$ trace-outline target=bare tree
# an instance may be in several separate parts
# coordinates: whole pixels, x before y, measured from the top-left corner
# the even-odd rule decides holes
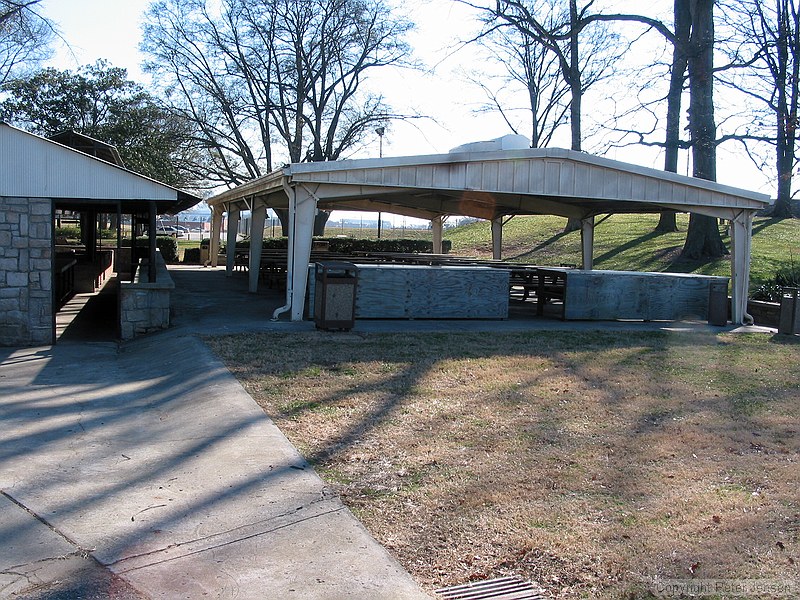
[[[503,71],[502,75],[481,73],[471,78],[471,82],[483,90],[489,102],[480,108],[481,112],[498,112],[512,131],[517,134],[525,134],[524,128],[528,130],[532,148],[545,147],[549,145],[557,129],[566,123],[569,109],[569,88],[561,75],[557,56],[525,32],[515,27],[495,27],[490,18],[487,33],[476,38],[486,50],[489,60],[500,65]],[[533,12],[544,13],[544,18],[550,21],[555,17],[557,0],[536,0]],[[514,99],[519,96],[525,97],[526,105],[518,105]],[[546,22],[547,27],[553,27],[553,22]],[[526,116],[519,117],[520,112]]]
[[[510,27],[541,47],[556,58],[560,74],[569,91],[569,118],[572,150],[582,151],[582,104],[584,94],[590,86],[604,78],[619,55],[618,37],[598,20],[593,18],[592,8],[596,0],[588,0],[579,6],[578,0],[569,0],[567,10],[559,13],[553,11],[564,3],[554,2],[550,3],[521,0],[499,0],[490,7],[464,2],[484,13],[490,29],[500,27]],[[567,223],[566,232],[580,228],[579,220],[571,219]]]
[[[40,15],[36,9],[41,0],[0,0],[0,84],[5,83],[10,77],[19,75],[18,71],[23,68],[36,66],[39,62],[49,55],[49,45],[54,34],[53,28],[49,21]]]
[[[409,50],[403,39],[412,23],[394,15],[384,0],[226,0],[211,3],[205,0],[163,0],[152,4],[146,22],[143,49],[153,58],[147,65],[176,109],[196,123],[201,133],[196,142],[207,151],[213,168],[208,177],[231,186],[271,171],[276,160],[296,162],[335,160],[352,150],[379,125],[395,117],[381,96],[367,92],[364,84],[369,74],[379,67],[407,64]],[[315,230],[320,233],[327,215],[323,214]]]
[[[723,138],[736,140],[743,144],[748,154],[758,166],[768,168],[762,147],[774,148],[774,171],[777,177],[777,198],[771,215],[778,218],[791,217],[791,209],[793,173],[797,162],[796,142],[800,99],[800,7],[796,0],[740,0],[726,4],[727,21],[734,37],[724,47],[731,62],[745,63],[746,68],[728,71],[722,74],[721,80],[723,84],[745,95],[752,103],[743,129]]]

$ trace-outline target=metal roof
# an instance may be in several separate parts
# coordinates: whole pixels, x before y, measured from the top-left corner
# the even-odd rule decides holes
[[[673,210],[706,214],[730,219],[740,210],[759,210],[771,204],[769,196],[712,182],[562,149],[523,149],[485,152],[455,152],[451,154],[311,163],[296,163],[217,195],[207,202],[211,205],[221,205],[227,208],[251,208],[254,201],[276,208],[287,207],[288,197],[284,186],[302,186],[317,199],[319,207],[327,209],[384,211],[425,218],[453,214],[466,215],[490,219],[509,214],[549,214],[582,218],[600,214],[624,212],[637,213]]]
[[[200,198],[61,144],[24,131],[4,123],[0,123],[0,197],[38,197],[75,202],[87,205],[122,202],[123,209],[138,210],[152,200],[158,203],[159,212],[177,212],[200,202]]]

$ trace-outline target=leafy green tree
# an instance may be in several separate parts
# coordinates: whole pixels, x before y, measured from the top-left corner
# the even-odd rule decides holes
[[[94,65],[86,66],[75,72],[46,68],[25,77],[8,80],[0,89],[9,95],[0,105],[0,118],[39,135],[47,136],[67,130],[72,130],[115,146],[127,168],[168,184],[180,187],[194,187],[197,180],[192,171],[186,168],[191,151],[191,128],[187,122],[163,107],[137,83],[128,80],[126,69],[111,67],[102,60]]]

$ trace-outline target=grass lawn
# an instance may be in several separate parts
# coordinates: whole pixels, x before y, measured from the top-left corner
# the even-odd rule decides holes
[[[654,229],[658,221],[658,215],[637,214],[633,215],[613,215],[596,226],[594,250],[595,268],[612,270],[690,272],[711,275],[730,276],[730,257],[708,262],[686,262],[677,260],[684,243],[688,224],[688,215],[678,214],[678,233],[656,234]],[[503,257],[508,260],[554,266],[563,263],[581,264],[580,231],[562,234],[566,219],[552,216],[514,217],[504,227]],[[800,263],[800,219],[775,220],[759,218],[755,220],[751,259],[751,282],[753,288],[771,278],[779,267]],[[479,222],[445,231],[444,237],[452,241],[452,253],[486,257],[491,257],[491,235],[489,222]],[[728,234],[723,234],[724,241],[730,249],[730,240]]]
[[[654,579],[800,579],[800,344],[760,334],[602,333],[588,331],[513,334],[441,334],[363,335],[314,332],[302,335],[255,334],[214,337],[207,341],[252,395],[382,544],[389,549],[426,589],[511,574],[533,579],[558,598],[648,598]]]

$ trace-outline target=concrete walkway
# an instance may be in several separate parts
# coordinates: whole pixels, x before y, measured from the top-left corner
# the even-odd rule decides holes
[[[231,321],[208,306],[180,306],[175,329],[127,344],[62,342],[50,348],[0,349],[0,416],[3,424],[0,458],[0,597],[45,598],[182,598],[415,599],[428,597],[339,501],[232,376],[194,334],[198,332],[244,327],[255,315],[235,310]]]
[[[0,597],[54,599],[105,598],[140,600],[145,598],[362,599],[415,599],[428,597],[328,489],[252,399],[199,339],[198,334],[269,330],[290,332],[313,329],[313,323],[270,322],[271,311],[284,302],[280,292],[247,293],[245,276],[226,277],[223,270],[181,266],[169,268],[176,282],[173,329],[120,346],[110,341],[63,341],[50,348],[0,349],[0,418],[3,424],[0,446]],[[707,325],[640,323],[565,323],[522,315],[506,321],[378,321],[357,323],[356,331],[512,331],[548,329],[707,330]],[[726,330],[762,331],[758,327]]]

